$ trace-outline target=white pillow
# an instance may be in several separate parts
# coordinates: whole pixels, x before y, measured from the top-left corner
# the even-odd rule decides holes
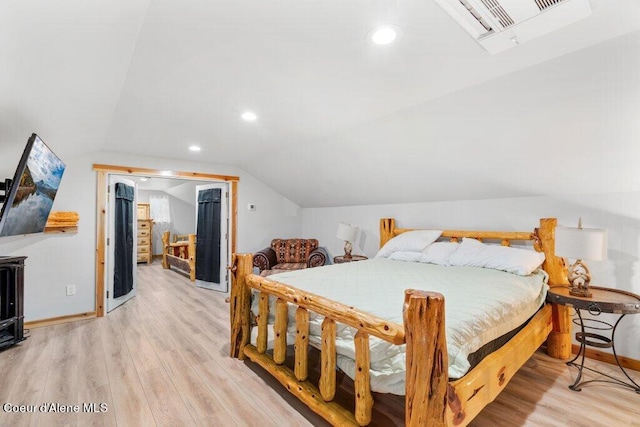
[[[447,259],[447,265],[458,266],[470,266],[483,267],[479,265],[478,260],[480,253],[483,249],[484,245],[479,241],[475,239],[464,237],[457,250]]]
[[[394,260],[413,262],[420,262],[423,255],[423,252],[401,251],[396,251],[391,254],[387,259]]]
[[[440,230],[416,230],[403,233],[389,240],[379,251],[375,257],[380,257],[387,258],[394,252],[398,251],[421,252],[429,245],[437,240],[443,232]]]
[[[447,265],[447,261],[450,256],[457,250],[460,244],[456,242],[435,242],[423,250],[422,255],[420,262],[426,263],[430,263],[440,265]]]
[[[523,276],[529,275],[543,263],[545,258],[544,253],[523,249],[494,245],[486,245],[474,239],[464,238],[459,248],[449,257],[448,264],[455,266],[470,266],[488,268],[505,271]]]

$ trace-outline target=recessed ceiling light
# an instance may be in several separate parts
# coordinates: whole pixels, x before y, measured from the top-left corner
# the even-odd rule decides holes
[[[245,111],[241,116],[242,119],[246,121],[254,121],[257,119],[257,115],[254,113],[250,111]]]
[[[148,181],[148,178],[144,177],[142,177],[141,176],[140,181],[144,182]]]
[[[196,145],[193,145],[189,147],[189,150],[193,152],[197,152],[201,151],[201,147]]]
[[[386,45],[390,44],[395,41],[401,36],[402,32],[400,27],[396,25],[392,24],[387,24],[376,27],[371,30],[368,35],[368,39],[375,45]]]
[[[165,176],[172,176],[174,175],[173,171],[167,170],[165,170],[160,172],[160,175]]]

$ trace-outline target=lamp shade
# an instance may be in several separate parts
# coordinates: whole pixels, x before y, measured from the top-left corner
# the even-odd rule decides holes
[[[358,230],[358,227],[347,223],[340,222],[337,230],[336,237],[342,240],[350,242],[354,242],[356,238]]]
[[[555,233],[555,255],[572,259],[584,259],[588,260],[599,261],[607,259],[607,229],[557,227]]]

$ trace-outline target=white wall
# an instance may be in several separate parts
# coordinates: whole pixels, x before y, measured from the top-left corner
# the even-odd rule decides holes
[[[193,204],[188,204],[174,197],[169,195],[171,222],[171,234],[191,234],[196,233],[195,212],[195,208]],[[154,253],[161,254],[162,252],[161,246],[157,246]],[[156,235],[161,239],[160,233],[153,233]],[[193,198],[195,198],[195,193],[192,193]]]
[[[379,218],[394,217],[399,227],[502,230],[509,231],[529,231],[538,225],[540,217],[556,217],[561,226],[576,226],[579,217],[583,217],[583,226],[588,227],[605,228],[609,230],[608,249],[608,260],[601,262],[588,262],[593,274],[593,284],[624,290],[640,294],[640,192],[615,193],[530,197],[502,199],[360,206],[302,209],[302,231],[304,235],[318,238],[321,245],[325,246],[333,256],[343,253],[343,242],[335,237],[339,221],[351,222],[362,228],[353,253],[375,256],[379,246]],[[621,321],[617,334],[616,350],[619,354],[640,360],[640,348],[635,337],[640,336],[640,315],[631,315]],[[602,320],[613,320],[613,316],[601,315]]]
[[[0,238],[0,255],[26,255],[25,288],[25,319],[29,321],[94,311],[95,307],[96,192],[96,174],[92,169],[93,163],[149,168],[155,169],[185,171],[239,176],[238,195],[238,251],[252,252],[263,248],[276,235],[287,237],[298,236],[301,231],[301,219],[298,208],[281,195],[242,170],[236,167],[140,156],[101,151],[75,157],[63,159],[67,166],[53,209],[77,211],[80,215],[79,230],[77,234],[66,235],[56,234],[43,234],[24,237]],[[1,158],[0,163],[0,177],[12,176],[19,159]],[[69,284],[76,284],[76,296],[66,296],[64,287]],[[249,202],[255,203],[259,209],[249,213],[246,208]]]
[[[164,196],[168,197],[169,201],[171,219],[171,223],[169,229],[171,235],[176,234],[191,234],[196,232],[195,217],[195,208],[194,204],[188,204],[181,200],[176,198],[169,194],[161,191],[147,190],[138,190],[138,203],[149,203],[149,199],[151,195]],[[154,254],[158,255],[162,255],[162,230],[158,227],[154,225],[153,232],[153,236],[152,249]],[[195,198],[195,193],[192,193],[193,198]]]

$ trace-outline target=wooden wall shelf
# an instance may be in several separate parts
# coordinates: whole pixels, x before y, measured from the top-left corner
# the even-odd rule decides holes
[[[77,212],[51,212],[47,221],[44,232],[47,233],[74,233],[78,231],[79,216]]]

